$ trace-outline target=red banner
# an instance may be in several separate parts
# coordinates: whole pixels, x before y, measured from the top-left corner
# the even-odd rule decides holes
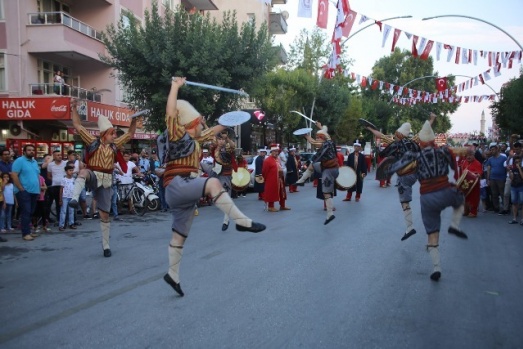
[[[0,120],[20,120],[24,121],[29,120],[68,120],[71,118],[70,113],[70,98],[65,97],[49,98],[32,98],[0,98]]]
[[[132,120],[128,117],[135,112],[125,107],[119,107],[90,101],[86,101],[86,120],[90,122],[98,122],[98,116],[103,115],[107,117],[111,123],[115,126],[120,126],[129,127]]]

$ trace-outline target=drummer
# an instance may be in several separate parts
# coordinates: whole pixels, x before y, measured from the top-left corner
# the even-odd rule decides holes
[[[232,198],[232,185],[231,181],[232,177],[232,171],[237,170],[237,166],[235,158],[235,143],[229,136],[230,129],[225,129],[216,136],[213,153],[216,164],[221,166],[215,166],[214,170],[217,177],[220,181],[223,187]],[[222,225],[222,231],[227,231],[229,224],[229,216],[225,213]]]
[[[427,250],[430,254],[433,264],[433,271],[429,278],[434,281],[438,281],[441,276],[440,258],[438,249],[441,224],[441,213],[446,207],[453,206],[452,220],[447,232],[463,239],[468,239],[467,235],[458,228],[464,211],[464,198],[462,193],[454,186],[450,184],[448,176],[450,167],[456,172],[456,165],[454,155],[447,146],[437,147],[434,142],[435,136],[429,121],[426,121],[419,134],[421,150],[417,152],[407,151],[400,160],[390,167],[390,173],[394,172],[404,164],[413,161],[417,161],[416,175],[420,182],[420,196],[422,219],[428,238]]]
[[[419,152],[419,139],[417,135],[412,138],[408,138],[411,131],[411,126],[408,122],[401,125],[394,134],[395,138],[391,136],[385,135],[373,127],[367,126],[365,127],[380,139],[386,147],[380,154],[380,157],[387,157],[392,156],[399,160],[407,151]],[[413,226],[412,210],[409,203],[412,201],[412,187],[416,181],[415,166],[409,166],[406,170],[398,172],[398,191],[400,203],[403,210],[404,218],[406,226],[406,230],[400,241],[404,241],[417,232]],[[437,115],[431,112],[429,123],[432,124]]]
[[[319,149],[313,157],[312,162],[319,162],[321,166],[322,189],[327,213],[326,219],[323,225],[326,225],[336,218],[333,213],[334,208],[332,196],[333,196],[335,185],[335,181],[339,173],[339,168],[335,145],[329,136],[327,126],[323,126],[319,121],[316,121],[316,126],[320,129],[316,133],[316,139],[313,139],[310,135],[306,134],[304,136],[311,145],[315,147],[319,147]],[[307,169],[306,173],[311,170]]]
[[[472,188],[468,195],[465,198],[465,206],[464,215],[470,218],[476,218],[480,199],[480,184],[479,180],[474,183]],[[474,156],[475,152],[474,148],[468,148],[466,154],[465,158],[460,162],[460,176],[466,171],[473,174],[479,178],[483,172],[482,165]]]

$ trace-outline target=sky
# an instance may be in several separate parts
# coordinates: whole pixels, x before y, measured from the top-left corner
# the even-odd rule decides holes
[[[523,46],[523,22],[520,17],[523,12],[523,0],[499,0],[495,1],[477,0],[450,0],[428,1],[398,0],[394,1],[378,0],[349,0],[350,7],[359,14],[350,33],[353,33],[372,22],[367,21],[359,25],[359,20],[361,13],[372,19],[380,20],[391,17],[409,15],[413,18],[391,20],[383,23],[419,36],[446,44],[472,49],[490,51],[509,51],[520,50],[519,46],[507,35],[500,30],[483,22],[466,18],[438,18],[422,22],[422,18],[441,15],[460,15],[478,18],[496,25],[511,35],[519,44]],[[375,61],[390,54],[392,39],[392,32],[382,49],[382,36],[377,25],[364,30],[345,42],[342,48],[343,52],[355,62],[348,70],[364,76],[369,76]],[[480,131],[481,112],[485,111],[486,125],[486,133],[492,125],[490,106],[491,102],[484,101],[479,103],[462,103],[455,113],[450,116],[452,124],[451,133]],[[290,14],[287,20],[288,32],[284,35],[276,35],[275,42],[280,43],[288,50],[289,46],[302,29],[313,30],[316,24],[318,0],[312,0],[313,11],[312,18],[298,18],[298,0],[288,0],[286,5],[275,6],[273,10],[278,12],[285,10]],[[435,46],[431,52],[434,62],[434,70],[441,76],[456,75],[477,76],[489,68],[487,62],[480,58],[477,65],[470,64],[466,65],[446,61],[447,50],[442,50],[440,61],[435,61]],[[502,85],[510,80],[519,76],[521,64],[514,64],[512,69],[501,69],[501,75],[485,82],[498,93]],[[465,96],[493,94],[492,90],[484,85],[479,84],[459,94]],[[330,0],[328,28],[323,31],[331,38],[336,15],[335,0]],[[403,33],[395,47],[411,50],[411,41]],[[470,79],[462,77],[455,77],[456,85]]]

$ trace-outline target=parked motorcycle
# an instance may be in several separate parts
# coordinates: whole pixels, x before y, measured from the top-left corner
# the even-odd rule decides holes
[[[133,176],[134,182],[130,185],[131,187],[124,191],[122,185],[117,182],[117,200],[119,205],[127,205],[130,199],[132,201],[133,207],[138,215],[144,215],[148,211],[153,211],[159,209],[160,205],[159,198],[151,187],[142,184],[142,178],[139,176]]]

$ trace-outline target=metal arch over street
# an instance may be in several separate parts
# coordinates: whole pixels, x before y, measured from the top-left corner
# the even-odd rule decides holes
[[[523,52],[523,48],[522,46],[516,39],[503,29],[496,25],[485,20],[479,18],[463,15],[457,15],[453,14],[451,15],[442,15],[427,17],[422,19],[422,21],[429,20],[437,18],[450,17],[457,17],[466,18],[479,21],[489,25],[501,31],[514,41]]]

